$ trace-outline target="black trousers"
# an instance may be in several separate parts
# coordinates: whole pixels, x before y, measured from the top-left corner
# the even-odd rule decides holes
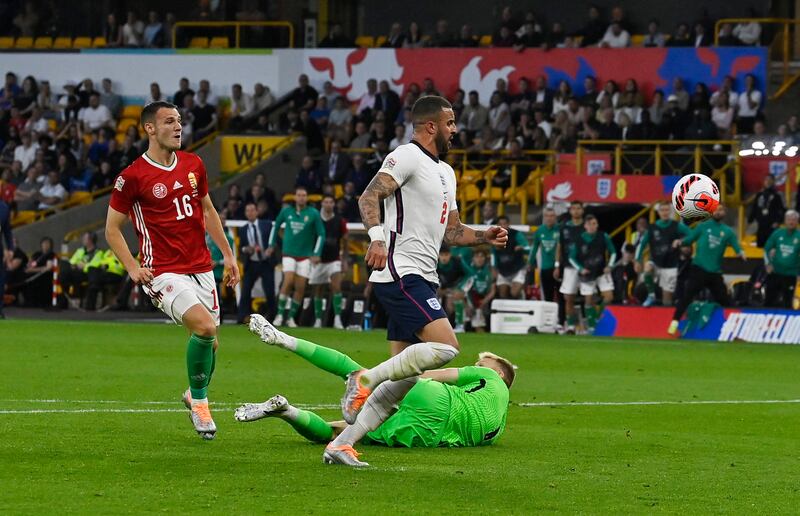
[[[556,300],[556,292],[557,282],[553,276],[554,268],[548,269],[540,269],[540,284],[543,300],[552,302]]]
[[[66,262],[62,262],[60,272],[60,282],[65,293],[69,293],[70,287],[74,287],[76,297],[81,297],[82,283],[88,281],[88,275],[82,270],[72,266]]]
[[[104,269],[92,267],[88,272],[88,285],[86,293],[85,310],[95,310],[96,306],[96,301],[98,293],[107,285],[120,285],[125,276],[112,273]]]
[[[730,297],[721,273],[710,273],[700,268],[695,265],[691,265],[689,270],[684,293],[679,300],[676,306],[673,317],[674,320],[679,320],[685,312],[689,305],[700,292],[705,288],[709,289],[714,300],[722,306],[730,306]]]
[[[241,287],[241,294],[238,305],[238,314],[237,319],[241,322],[250,313],[252,301],[251,291],[259,277],[262,281],[262,287],[264,291],[266,299],[266,314],[270,317],[276,313],[276,306],[274,276],[274,265],[271,260],[255,261],[246,260],[245,265],[245,269]]]
[[[765,286],[765,306],[769,307],[784,308],[791,309],[797,280],[797,276],[790,276],[774,273],[767,275]]]

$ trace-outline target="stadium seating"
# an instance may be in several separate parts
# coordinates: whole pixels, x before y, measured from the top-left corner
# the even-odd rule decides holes
[[[9,49],[14,47],[14,38],[12,37],[0,37],[0,49]]]
[[[93,39],[92,43],[92,47],[95,48],[102,48],[107,46],[107,42],[105,37],[99,36]]]
[[[380,47],[387,41],[387,37],[385,36],[378,36],[375,41],[375,45],[374,46],[379,48]]]
[[[124,134],[130,126],[137,126],[139,122],[139,118],[121,118],[117,126],[117,132]]]
[[[479,45],[482,47],[490,47],[492,42],[492,36],[490,35],[484,35],[480,37],[479,41]]]
[[[140,118],[142,110],[142,106],[136,105],[126,105],[123,109],[122,113],[121,118],[132,118],[137,120]]]
[[[55,49],[68,49],[72,48],[72,39],[69,37],[58,37],[54,40],[52,48]]]
[[[35,39],[34,44],[34,48],[38,50],[44,50],[52,48],[53,44],[53,38],[48,36],[40,36]]]
[[[27,50],[33,48],[33,41],[34,41],[32,37],[20,37],[16,39],[14,47],[17,49]]]
[[[208,48],[209,44],[209,37],[194,37],[190,39],[189,48]]]
[[[90,37],[76,37],[72,44],[72,48],[79,49],[90,48],[92,44],[92,41]]]
[[[375,46],[374,36],[360,36],[355,39],[356,46],[363,48],[371,48]]]
[[[211,48],[218,48],[216,49],[222,48],[226,49],[229,48],[229,37],[214,37],[210,39],[208,47]]]

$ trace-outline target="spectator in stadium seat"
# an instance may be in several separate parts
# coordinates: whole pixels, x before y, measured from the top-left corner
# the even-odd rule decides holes
[[[620,139],[621,135],[620,127],[614,122],[614,108],[608,107],[601,110],[601,117],[602,121],[597,128],[598,135],[598,139],[603,140],[613,140]]]
[[[67,81],[63,88],[66,93],[59,99],[58,104],[60,108],[64,122],[68,122],[75,121],[81,108],[80,105],[80,100],[77,94],[77,84],[73,81]]]
[[[592,106],[596,109],[599,102],[598,96],[601,94],[597,90],[597,79],[591,75],[584,78],[583,84],[584,88],[584,94],[579,97],[580,104],[583,106]],[[613,86],[618,90],[615,82]]]
[[[406,35],[403,33],[401,24],[395,21],[391,26],[390,31],[387,37],[385,42],[380,46],[383,48],[402,48],[405,41]]]
[[[456,47],[456,39],[449,29],[448,21],[444,19],[439,19],[436,23],[435,31],[426,45],[429,47],[438,48]]]
[[[115,13],[108,13],[103,29],[102,35],[106,41],[106,46],[110,48],[119,47],[123,45],[123,34],[122,27],[117,20]]]
[[[378,93],[375,96],[373,108],[375,112],[380,111],[384,113],[387,120],[394,121],[397,117],[400,111],[401,105],[400,99],[397,93],[390,88],[388,81],[382,80],[379,85]]]
[[[648,24],[648,31],[643,40],[642,46],[647,47],[664,47],[665,45],[666,39],[664,35],[660,30],[659,24],[656,19],[651,19]]]
[[[598,44],[605,34],[607,27],[601,18],[599,8],[594,5],[589,5],[588,18],[586,24],[574,35],[582,38],[580,44],[582,47],[593,46]]]
[[[39,84],[39,92],[36,99],[36,104],[42,111],[44,119],[53,119],[57,118],[59,109],[57,96],[52,92],[49,80],[42,80]]]
[[[628,133],[627,139],[634,140],[655,140],[660,139],[660,132],[657,124],[654,123],[651,119],[650,110],[642,110],[640,114],[640,122],[632,125]]]
[[[183,100],[186,95],[195,95],[195,91],[190,88],[189,78],[182,77],[179,81],[179,88],[174,94],[172,100],[173,104],[180,107],[184,106],[184,102]]]
[[[727,95],[729,105],[735,110],[738,103],[738,93],[733,90],[734,78],[728,74],[723,79],[717,90],[711,96],[709,100],[711,106],[716,105],[719,97],[723,95]]]
[[[154,102],[161,101],[167,101],[166,96],[161,92],[160,85],[156,82],[150,83],[150,88],[149,95],[144,104],[146,106]]]
[[[651,104],[646,110],[649,113],[650,119],[654,124],[658,125],[661,123],[663,114],[667,107],[667,103],[665,102],[664,93],[662,90],[658,89],[653,92]]]
[[[569,83],[565,80],[561,80],[559,83],[558,88],[553,97],[553,105],[551,113],[554,117],[559,111],[566,111],[567,109],[569,99],[573,97],[572,93],[572,89]]]
[[[351,181],[346,181],[344,185],[343,194],[342,198],[337,201],[337,209],[340,215],[345,218],[349,222],[357,222],[361,220],[355,184]]]
[[[162,48],[164,45],[164,39],[163,26],[159,19],[158,13],[154,11],[148,11],[148,24],[144,27],[143,36],[143,42],[145,47],[150,48]]]
[[[307,155],[302,158],[301,167],[296,177],[295,183],[295,187],[304,187],[309,194],[320,194],[322,190],[322,178],[311,156]]]
[[[111,162],[107,159],[102,159],[98,168],[92,176],[89,185],[89,190],[93,192],[99,190],[112,186],[115,176],[115,172],[111,166]]]
[[[482,206],[481,211],[481,224],[484,225],[489,225],[489,226],[498,224],[497,210],[495,204],[487,200]]]
[[[319,125],[320,129],[323,133],[327,133],[328,119],[331,111],[328,107],[326,96],[321,96],[317,99],[317,103],[315,107],[309,114],[312,119]]]
[[[677,100],[679,110],[686,112],[689,109],[691,97],[686,89],[683,81],[680,77],[676,77],[673,81],[673,87],[672,92],[669,96],[675,96]]]
[[[526,20],[518,34],[516,34],[516,40],[513,46],[514,50],[521,51],[527,48],[540,48],[545,44],[545,39],[541,31],[536,29],[537,25],[534,20]]]
[[[217,95],[213,93],[210,84],[209,80],[205,79],[201,79],[198,84],[198,92],[205,92],[206,100],[207,103],[216,109],[219,103],[219,99]]]
[[[22,162],[21,163],[23,170],[27,170],[34,160],[39,147],[38,143],[33,141],[31,133],[27,132],[22,132],[20,137],[21,141],[21,144],[17,146],[14,150],[13,160]]]
[[[323,152],[325,147],[325,142],[321,128],[313,118],[311,118],[309,110],[302,110],[299,116],[301,128],[306,140],[306,146],[308,151],[315,155],[317,155]]]
[[[122,44],[127,47],[141,47],[143,43],[144,23],[139,19],[134,11],[128,11],[126,22],[122,27]]]
[[[751,22],[745,23],[740,23],[735,26],[733,30],[733,34],[743,45],[750,46],[758,46],[760,42],[761,26],[758,22]],[[759,18],[758,14],[754,8],[750,8],[748,18]]]
[[[666,44],[667,47],[689,47],[693,46],[693,41],[691,36],[689,32],[689,26],[685,23],[680,23],[677,27],[676,31]]]
[[[89,98],[89,106],[80,110],[78,117],[81,127],[84,132],[95,132],[103,128],[114,128],[115,124],[110,111],[106,106],[100,103],[100,94],[94,91]]]
[[[545,114],[550,114],[553,110],[554,91],[547,86],[547,79],[544,75],[537,77],[535,89],[532,91],[531,106],[534,110],[542,110]]]
[[[254,92],[252,96],[253,104],[253,111],[246,116],[253,117],[261,113],[265,109],[275,103],[275,99],[268,87],[266,87],[261,83],[256,83],[254,87]]]
[[[619,91],[619,87],[614,80],[607,80],[602,89],[597,95],[594,101],[596,105],[600,106],[602,102],[605,98],[610,98],[610,107],[616,108],[619,103],[621,95]]]
[[[40,249],[32,254],[26,266],[25,271],[26,279],[27,283],[24,290],[25,305],[29,307],[45,307],[50,305],[52,290],[52,275],[50,263],[56,256],[53,250],[53,240],[49,237],[43,237],[40,241]]]
[[[693,45],[695,48],[706,47],[711,46],[713,42],[713,37],[706,33],[705,26],[701,23],[696,23],[694,27],[693,41]]]
[[[199,90],[197,93],[197,104],[190,110],[194,118],[193,123],[193,127],[194,141],[199,140],[217,130],[218,126],[218,119],[215,107],[207,103],[205,91]]]
[[[315,106],[318,93],[313,87],[309,85],[309,80],[307,74],[301,74],[298,79],[299,86],[293,90],[290,95],[290,105],[297,109],[311,109]]]
[[[30,117],[23,127],[23,132],[30,132],[32,135],[45,134],[49,131],[48,122],[42,116],[41,108],[35,107],[32,112]]]
[[[240,127],[243,123],[245,116],[253,110],[253,105],[252,98],[247,94],[243,92],[241,84],[235,83],[232,87],[230,103],[230,118],[229,123],[235,127]]]
[[[112,119],[118,119],[122,111],[123,106],[123,102],[121,97],[113,91],[113,84],[110,78],[104,78],[102,81],[102,93],[100,93],[100,103],[107,108],[110,113]]]
[[[33,108],[36,107],[36,99],[38,95],[38,85],[34,77],[28,76],[23,79],[21,91],[14,97],[14,105],[19,111],[21,115],[25,117],[29,116]]]
[[[785,208],[782,196],[775,187],[775,178],[771,175],[765,175],[763,183],[763,187],[754,197],[748,217],[747,222],[750,224],[754,222],[757,224],[757,246],[763,249],[771,233],[779,227],[784,217]]]
[[[545,36],[544,48],[547,49],[572,47],[573,43],[572,38],[565,31],[562,23],[557,21],[552,24],[551,29]]]
[[[752,74],[747,74],[745,78],[745,90],[739,94],[738,103],[737,129],[739,134],[749,134],[753,132],[753,127],[756,120],[761,115],[760,110],[762,95],[760,91],[756,89],[756,77]]]
[[[369,147],[370,142],[371,138],[371,134],[367,130],[367,125],[362,121],[358,121],[360,122],[356,122],[355,129],[355,136],[350,143],[350,148],[357,149],[364,149]]]
[[[518,44],[518,39],[514,33],[506,26],[502,26],[499,31],[492,39],[492,47],[497,48],[511,48]]]
[[[373,177],[372,170],[367,166],[365,157],[361,152],[353,155],[352,159],[353,163],[353,167],[348,176],[347,181],[354,184],[356,196],[360,196]]]
[[[742,44],[740,39],[733,35],[733,25],[730,23],[724,23],[720,28],[717,41],[718,46],[739,46]]]
[[[352,38],[347,37],[344,33],[343,26],[337,23],[332,25],[325,38],[320,41],[319,46],[321,48],[353,48],[356,46]]]
[[[475,134],[488,124],[489,110],[479,102],[479,95],[477,91],[473,90],[468,93],[468,103],[464,108],[458,122],[459,127],[466,130],[471,134]]]
[[[46,183],[40,188],[38,198],[39,202],[38,209],[43,210],[49,209],[64,202],[68,198],[68,193],[62,184],[57,170],[51,170],[48,174]]]
[[[713,122],[717,128],[720,139],[726,139],[731,137],[731,128],[734,117],[734,110],[731,106],[727,94],[722,94],[717,96],[711,111],[711,117]]]
[[[678,97],[671,93],[667,99],[667,107],[663,113],[660,126],[662,135],[665,139],[676,140],[683,139],[685,130],[688,124],[687,114],[679,108]]]
[[[409,25],[409,27],[405,35],[405,38],[403,44],[403,48],[419,48],[423,47],[425,42],[423,34],[417,22],[412,21]]]
[[[473,48],[478,47],[479,43],[478,39],[473,33],[472,27],[468,24],[463,24],[460,30],[459,36],[456,42],[455,46],[463,48]]]
[[[336,184],[343,185],[352,166],[349,156],[341,152],[342,144],[340,140],[332,140],[330,147],[330,152],[327,157],[323,160],[323,165],[321,171],[323,183],[328,184]]]
[[[21,9],[13,19],[12,22],[19,32],[20,36],[32,37],[36,36],[36,30],[40,21],[40,10],[36,3],[32,1],[26,1]]]
[[[376,104],[377,86],[377,81],[371,78],[367,80],[367,90],[359,100],[356,110],[356,115],[365,120],[369,120],[371,117]]]
[[[395,133],[394,138],[390,141],[389,146],[389,150],[390,152],[394,150],[398,147],[410,141],[410,137],[406,137],[405,126],[402,124],[396,124],[395,127]]]
[[[605,48],[625,48],[630,46],[630,35],[627,31],[623,29],[620,23],[615,21],[611,23],[609,28],[599,43],[599,46]]]
[[[488,114],[488,123],[494,134],[498,137],[504,135],[511,122],[511,118],[508,104],[502,100],[502,95],[498,92],[494,92],[490,100],[490,104]]]

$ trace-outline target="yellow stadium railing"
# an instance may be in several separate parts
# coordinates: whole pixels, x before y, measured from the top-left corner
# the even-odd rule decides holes
[[[741,201],[741,164],[739,156],[739,142],[734,140],[643,140],[639,141],[597,140],[579,140],[576,152],[576,170],[578,174],[584,173],[586,153],[610,153],[611,171],[614,175],[627,174],[682,175],[694,172],[704,173],[717,181],[719,185],[723,202],[736,207]]]
[[[193,28],[212,28],[216,29],[235,28],[234,44],[233,48],[237,49],[241,48],[241,29],[244,27],[252,27],[273,28],[286,29],[288,32],[288,47],[293,49],[295,37],[293,24],[287,21],[226,21],[222,22],[194,21],[189,21],[185,22],[178,22],[173,25],[172,34],[173,48],[176,48],[177,35],[178,29]]]
[[[779,52],[782,63],[782,84],[770,98],[770,100],[780,98],[796,82],[800,79],[800,72],[790,75],[789,64],[792,58],[791,43],[791,27],[800,24],[800,19],[784,18],[722,18],[715,23],[714,38],[715,45],[718,45],[720,28],[724,24],[730,24],[749,23],[754,22],[763,25],[775,25],[779,26],[779,30],[771,42],[766,45],[769,49],[770,53],[779,46]]]

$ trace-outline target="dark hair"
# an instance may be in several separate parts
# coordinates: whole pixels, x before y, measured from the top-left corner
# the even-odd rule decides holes
[[[322,197],[323,202],[326,198],[329,198],[335,201],[336,201],[335,196],[331,194],[324,194]]]
[[[53,239],[50,237],[46,236],[40,239],[40,245],[46,241],[50,243],[51,247],[55,246],[54,245]]]
[[[412,116],[413,124],[415,125],[437,119],[440,112],[445,109],[452,109],[452,106],[448,100],[439,96],[426,96],[418,99],[414,104],[412,108]]]
[[[597,221],[597,217],[591,214],[589,214],[584,217],[584,224],[589,222],[593,220],[596,221]]]
[[[142,110],[140,122],[142,127],[147,123],[154,123],[157,112],[162,108],[167,109],[177,109],[177,106],[171,103],[164,101],[157,101],[149,104]]]
[[[300,190],[304,191],[304,192],[308,193],[308,191],[306,187],[301,185],[295,187],[295,192],[299,191]]]
[[[577,205],[581,205],[579,206],[583,207],[583,205],[582,201],[578,200],[573,200],[572,202],[571,200],[570,206]]]
[[[450,246],[447,244],[443,242],[441,245],[439,252],[440,253],[450,253],[451,251]]]
[[[98,237],[96,232],[88,231],[87,230],[86,234],[89,235],[90,240],[95,246],[97,243]]]
[[[497,217],[497,220],[498,222],[502,220],[510,221],[509,217],[506,215],[501,215]]]

